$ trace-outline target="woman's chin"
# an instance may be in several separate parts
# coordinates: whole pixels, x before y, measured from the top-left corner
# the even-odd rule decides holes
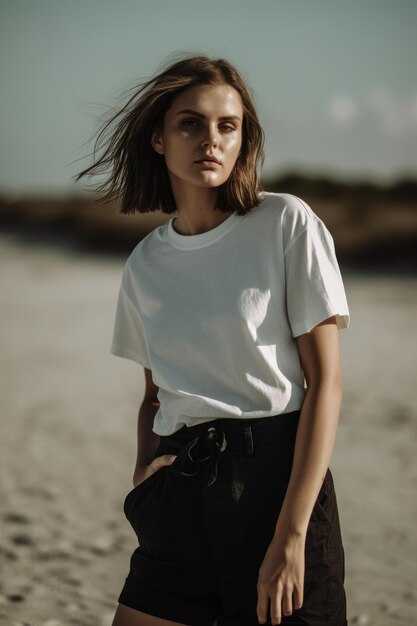
[[[204,171],[202,176],[199,177],[199,182],[200,186],[205,187],[218,187],[222,185],[227,180],[223,178],[225,177],[220,177],[215,173],[207,171]]]

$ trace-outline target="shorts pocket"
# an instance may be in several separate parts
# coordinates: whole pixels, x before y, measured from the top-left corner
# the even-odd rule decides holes
[[[148,493],[153,484],[162,472],[163,467],[158,470],[142,481],[131,490],[126,496],[123,505],[123,509],[126,516],[127,517],[133,505],[138,503],[140,499],[145,496],[145,493]]]
[[[160,476],[161,477],[163,473],[169,466],[163,466],[152,474],[143,480],[129,491],[124,500],[123,509],[125,515],[129,521],[130,514],[131,510],[144,500],[150,492]],[[155,452],[153,459],[159,456],[161,456],[170,452],[165,445],[159,444]]]

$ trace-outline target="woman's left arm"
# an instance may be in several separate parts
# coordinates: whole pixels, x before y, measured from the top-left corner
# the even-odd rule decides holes
[[[276,525],[275,533],[259,571],[257,612],[260,623],[265,623],[270,600],[272,622],[279,625],[282,616],[291,614],[292,610],[300,607],[303,599],[304,561],[305,540],[310,517],[330,462],[337,431],[342,395],[338,330],[335,317],[330,317],[314,327],[311,331],[295,338],[306,382],[307,388],[300,414],[296,437],[292,469],[286,493]]]

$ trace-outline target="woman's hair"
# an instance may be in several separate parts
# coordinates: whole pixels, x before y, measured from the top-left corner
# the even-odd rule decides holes
[[[233,210],[243,215],[259,203],[260,187],[258,169],[258,161],[262,166],[264,159],[264,134],[248,89],[237,70],[226,59],[212,59],[204,55],[185,57],[171,65],[151,79],[132,88],[134,93],[120,111],[104,124],[95,141],[93,152],[95,158],[97,150],[104,142],[105,150],[101,157],[89,167],[73,177],[75,181],[88,174],[97,174],[112,169],[104,183],[96,186],[96,190],[104,193],[97,202],[104,202],[121,198],[121,213],[148,212],[158,210],[171,214],[177,210],[164,157],[156,152],[151,143],[152,132],[157,128],[162,128],[165,114],[177,96],[191,86],[226,84],[231,85],[240,95],[243,111],[241,150],[229,177],[219,188],[218,209],[225,212]],[[110,135],[106,140],[105,133],[110,127]]]

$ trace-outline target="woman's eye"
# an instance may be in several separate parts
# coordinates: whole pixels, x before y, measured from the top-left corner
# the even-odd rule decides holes
[[[192,119],[186,119],[182,121],[182,124],[186,126],[198,126],[200,122],[198,120]],[[234,126],[229,124],[224,124],[220,126],[220,130],[228,132],[233,131],[235,130]]]
[[[189,125],[198,124],[197,120],[183,120],[183,124],[185,125]]]

